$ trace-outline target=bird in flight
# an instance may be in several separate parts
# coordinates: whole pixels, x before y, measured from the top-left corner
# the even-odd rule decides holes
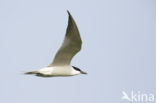
[[[27,72],[24,74],[32,75],[30,74],[42,77],[47,77],[64,76],[72,76],[80,74],[88,74],[75,66],[71,66],[70,63],[72,59],[81,49],[82,42],[78,28],[74,20],[69,11],[67,11],[69,16],[67,29],[66,32],[64,40],[62,45],[59,50],[58,50],[52,63],[48,66],[38,70]]]

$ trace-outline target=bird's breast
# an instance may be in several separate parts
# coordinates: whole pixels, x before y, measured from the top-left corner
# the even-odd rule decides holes
[[[55,67],[53,70],[52,74],[58,76],[56,75],[61,76],[65,76],[72,75],[72,68],[69,66],[63,66],[61,67]]]

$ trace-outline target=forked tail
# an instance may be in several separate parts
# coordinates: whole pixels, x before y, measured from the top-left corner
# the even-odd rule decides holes
[[[37,74],[37,71],[29,71],[31,72],[26,72],[23,74],[29,75],[33,74]]]

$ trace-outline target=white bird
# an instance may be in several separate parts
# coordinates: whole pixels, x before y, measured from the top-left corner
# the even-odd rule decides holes
[[[70,11],[67,11],[69,16],[68,25],[66,32],[64,41],[61,47],[56,54],[54,59],[53,61],[50,65],[46,67],[35,71],[27,72],[24,74],[33,74],[37,76],[46,77],[63,76],[72,76],[80,74],[86,74],[88,73],[84,72],[78,68],[74,66],[71,66],[70,63],[72,59],[81,49],[82,42],[79,31],[75,22],[73,18],[69,12]]]

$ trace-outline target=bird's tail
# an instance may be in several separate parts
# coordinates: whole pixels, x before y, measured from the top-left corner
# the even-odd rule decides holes
[[[38,72],[36,71],[31,71],[29,72],[25,72],[24,74],[28,75],[35,74]]]

